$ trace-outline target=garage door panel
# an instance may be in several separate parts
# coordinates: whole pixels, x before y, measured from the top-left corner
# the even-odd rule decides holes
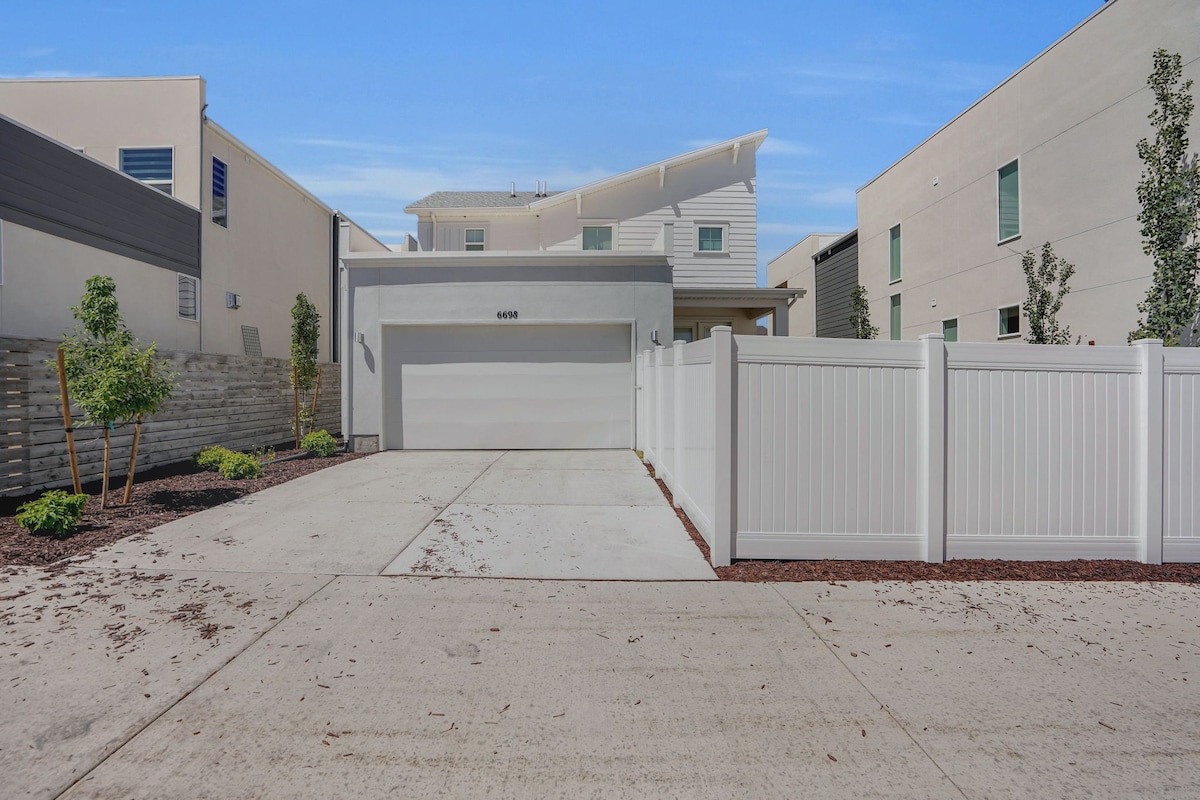
[[[399,327],[388,332],[385,400],[386,444],[389,448],[438,449],[609,448],[630,446],[632,426],[632,374],[629,326],[519,326],[506,325],[440,329]]]

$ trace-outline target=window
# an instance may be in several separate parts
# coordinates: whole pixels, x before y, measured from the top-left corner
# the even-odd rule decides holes
[[[889,230],[889,246],[890,282],[898,282],[901,278],[901,225],[896,225]]]
[[[698,224],[696,228],[696,253],[727,253],[727,224]]]
[[[898,294],[890,296],[890,340],[901,340],[901,296]]]
[[[694,341],[694,328],[690,327],[676,327],[674,330],[672,341],[681,341],[690,343],[690,342]]]
[[[609,251],[613,250],[613,226],[583,226],[582,231],[582,250],[602,250]]]
[[[484,229],[465,229],[465,250],[470,251],[483,251],[485,248],[485,233]]]
[[[211,217],[212,222],[223,227],[228,227],[227,207],[227,164],[213,156],[212,163],[212,194]]]
[[[164,148],[124,148],[119,151],[120,170],[131,176],[168,194],[173,194],[173,150],[169,147]]]
[[[998,170],[998,238],[1001,243],[1016,238],[1020,235],[1019,192],[1019,183],[1018,162],[1014,161]]]
[[[179,318],[196,321],[198,320],[198,279],[181,274],[177,274],[178,281],[177,296],[177,312]]]
[[[949,342],[958,342],[958,319],[954,319],[944,320],[942,324],[944,341]]]
[[[998,309],[998,338],[1006,338],[1020,335],[1020,309],[1019,304]]]

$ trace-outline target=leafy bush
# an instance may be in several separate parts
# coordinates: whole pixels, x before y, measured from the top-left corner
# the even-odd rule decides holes
[[[221,446],[210,446],[201,449],[194,459],[196,464],[201,468],[207,471],[219,471],[221,464],[226,457],[234,454],[235,452]]]
[[[26,503],[17,509],[16,522],[31,533],[41,533],[50,532],[60,535],[75,531],[89,496],[85,494],[69,494],[61,490],[52,490],[45,493],[37,500]]]
[[[325,430],[319,430],[307,434],[302,440],[302,447],[311,455],[319,457],[328,457],[333,455],[337,452],[338,446],[334,437]]]
[[[255,478],[260,477],[263,471],[262,466],[258,459],[251,455],[243,453],[229,452],[221,461],[219,465],[219,472],[224,478],[233,480]]]

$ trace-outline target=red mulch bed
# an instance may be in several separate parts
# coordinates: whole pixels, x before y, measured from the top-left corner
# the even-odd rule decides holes
[[[781,561],[753,560],[735,561],[731,566],[714,568],[720,580],[746,582],[855,581],[1146,581],[1200,583],[1200,564],[1171,564],[1155,565],[1119,560],[1021,561],[982,559],[957,559],[941,563],[910,561],[870,561],[825,559],[810,561]],[[700,533],[682,509],[675,509],[678,517],[706,560],[710,560],[710,549]],[[672,501],[672,494],[662,480],[655,477],[655,481],[668,501]]]
[[[127,506],[119,505],[124,493],[125,474],[110,476],[109,507],[101,512],[99,498],[99,482],[84,485],[84,491],[95,496],[89,500],[79,530],[62,538],[52,535],[32,535],[16,524],[14,516],[17,506],[38,496],[0,499],[0,566],[15,565],[45,566],[73,556],[82,555],[131,535],[143,533],[156,526],[282,483],[318,470],[361,457],[362,453],[342,453],[326,458],[311,457],[301,451],[281,451],[276,453],[276,460],[266,465],[262,476],[256,479],[228,480],[213,472],[201,471],[190,462],[153,469],[139,475],[135,483],[132,502]],[[278,460],[290,455],[299,455],[294,459]]]

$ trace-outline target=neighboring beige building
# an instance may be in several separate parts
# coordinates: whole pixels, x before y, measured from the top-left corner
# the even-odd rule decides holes
[[[841,238],[844,234],[811,233],[767,264],[767,285],[778,289],[799,288],[805,290],[805,294],[793,301],[788,310],[788,335],[810,337],[816,336],[816,327],[814,255]]]
[[[759,317],[778,314],[780,332],[786,334],[786,305],[796,293],[757,289],[756,151],[768,132],[762,130],[696,150],[565,191],[547,191],[543,185],[533,192],[497,191],[437,192],[410,205],[405,211],[417,215],[417,250],[427,252],[463,251],[474,252],[606,251],[665,254],[673,268],[674,328],[669,337],[660,330],[659,341],[703,339],[715,325],[731,325],[736,333],[755,334]]]
[[[1051,241],[1057,254],[1078,267],[1060,318],[1084,343],[1123,344],[1139,320],[1135,305],[1144,298],[1152,271],[1152,261],[1143,254],[1135,188],[1142,170],[1135,142],[1153,134],[1147,119],[1154,99],[1146,83],[1156,48],[1182,54],[1185,79],[1200,79],[1200,5],[1193,0],[1109,0],[1081,24],[858,191],[859,276],[869,292],[873,319],[884,337],[911,339],[931,331],[970,341],[1020,340],[1026,322],[1018,311],[1027,294],[1020,254]],[[1190,133],[1193,150],[1200,141],[1200,117],[1193,117]]]
[[[0,80],[0,113],[98,161],[142,180],[201,212],[198,270],[176,275],[152,273],[149,281],[117,278],[119,299],[132,327],[135,319],[159,316],[146,310],[163,306],[162,346],[196,351],[288,357],[292,306],[299,291],[315,303],[322,317],[321,359],[332,360],[338,352],[334,342],[340,215],[206,116],[205,81],[199,77],[157,78],[47,79]],[[25,262],[44,258],[37,295],[15,300],[26,307],[34,298],[41,313],[0,315],[0,332],[14,335],[54,337],[62,332],[66,308],[77,301],[83,289],[81,276],[121,269],[109,255],[99,259],[91,248],[48,237],[6,221],[5,239],[15,248],[22,243]],[[378,252],[388,248],[351,223],[351,249]],[[0,289],[0,306],[14,290],[7,285]]]

